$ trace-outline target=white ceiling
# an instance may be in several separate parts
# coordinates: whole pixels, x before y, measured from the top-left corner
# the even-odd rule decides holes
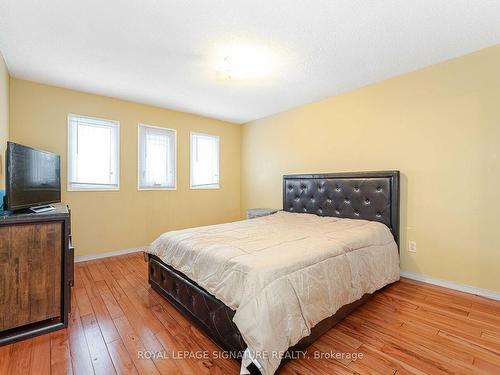
[[[167,0],[1,0],[0,5],[0,47],[10,72],[14,77],[185,111],[240,123],[264,117],[305,103],[314,101],[500,43],[500,1],[496,0]],[[221,52],[228,44],[252,45],[272,51],[275,57],[274,73],[255,79],[225,79],[215,72]]]

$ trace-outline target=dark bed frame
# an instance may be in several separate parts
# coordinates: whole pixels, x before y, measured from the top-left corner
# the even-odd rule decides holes
[[[382,222],[389,227],[399,247],[399,171],[384,171],[380,172],[359,172],[301,175],[284,175],[283,180],[283,211],[299,213],[311,213],[321,216],[360,219]],[[187,277],[163,262],[156,255],[147,255],[149,280],[151,287],[170,302],[224,350],[240,356],[247,347],[238,329],[232,320],[235,312]],[[310,335],[302,339],[288,351],[303,350],[359,306],[370,298],[372,294],[365,294],[361,299],[344,306],[333,315],[325,319],[312,328]],[[249,369],[251,373],[259,373],[253,363]]]

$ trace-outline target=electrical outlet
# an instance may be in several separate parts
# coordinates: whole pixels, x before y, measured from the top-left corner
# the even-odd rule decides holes
[[[416,241],[409,241],[409,245],[408,250],[410,252],[416,253],[417,251],[417,246]]]

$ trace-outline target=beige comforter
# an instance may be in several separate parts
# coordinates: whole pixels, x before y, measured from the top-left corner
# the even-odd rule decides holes
[[[274,374],[280,363],[278,353],[297,343],[300,339],[310,334],[310,329],[321,320],[334,314],[339,308],[360,298],[363,294],[372,292],[399,279],[399,258],[396,244],[388,228],[380,223],[361,220],[341,219],[305,214],[280,212],[265,217],[224,224],[167,232],[152,243],[148,251],[186,275],[235,311],[234,321],[248,346],[244,363],[254,360],[264,374]]]

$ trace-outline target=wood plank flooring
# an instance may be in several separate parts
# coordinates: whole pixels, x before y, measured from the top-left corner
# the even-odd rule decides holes
[[[167,302],[150,288],[147,282],[147,267],[140,253],[76,264],[71,316],[69,328],[6,346],[0,347],[0,374],[211,374],[239,374],[239,366],[236,361],[217,355],[218,349],[207,337],[191,324]],[[500,374],[500,302],[409,280],[403,280],[382,290],[371,300],[322,337],[309,348],[305,357],[288,362],[278,374]],[[203,358],[198,359],[185,355],[180,355],[188,358],[165,358],[165,353],[200,352]],[[151,356],[146,352],[159,354]]]

